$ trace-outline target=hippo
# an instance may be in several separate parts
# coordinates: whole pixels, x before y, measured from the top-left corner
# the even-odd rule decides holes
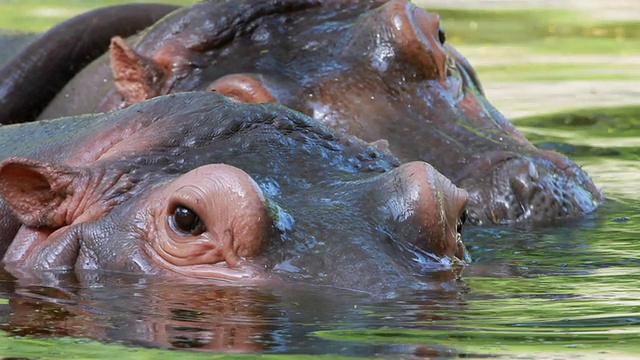
[[[29,33],[0,33],[0,43],[3,47],[0,51],[0,80],[0,118],[3,124],[29,121],[34,118],[43,110],[54,95],[81,69],[108,49],[109,39],[115,36],[131,36],[148,27],[178,7],[166,4],[127,4],[101,8],[85,13],[61,23],[39,37]],[[21,49],[17,56],[10,57],[14,49]]]
[[[425,162],[400,163],[396,158],[352,136],[341,136],[307,116],[277,104],[238,103],[213,92],[182,92],[148,100],[111,113],[76,116],[0,127],[0,215],[4,222],[0,241],[8,245],[3,260],[9,271],[27,279],[55,271],[110,271],[233,282],[252,283],[282,279],[370,292],[402,286],[420,287],[420,274],[458,269],[469,260],[460,236],[466,217],[467,194]]]
[[[39,117],[48,118],[117,109],[163,94],[195,90],[214,91],[244,102],[277,102],[308,115],[339,132],[356,136],[391,152],[403,162],[425,161],[469,193],[469,219],[472,224],[546,224],[592,212],[605,198],[581,167],[561,154],[536,148],[487,101],[477,75],[467,60],[448,44],[438,17],[404,0],[379,1],[373,0],[236,0],[204,2],[175,11],[152,26],[141,36],[126,40],[116,36],[112,39],[109,53],[85,68],[62,90]]]

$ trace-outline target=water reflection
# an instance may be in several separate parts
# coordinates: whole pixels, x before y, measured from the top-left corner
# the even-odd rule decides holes
[[[320,287],[316,288],[303,285],[289,285],[277,288],[184,284],[172,282],[160,282],[144,277],[93,274],[82,279],[67,273],[55,277],[55,287],[44,283],[22,283],[2,270],[0,283],[3,297],[8,298],[7,304],[1,305],[2,329],[12,335],[37,337],[68,336],[160,348],[234,352],[253,352],[340,353],[344,355],[372,356],[378,354],[451,354],[455,350],[436,344],[403,345],[391,344],[354,344],[347,346],[340,342],[328,341],[311,334],[317,331],[335,330],[339,328],[374,328],[388,326],[405,326],[412,323],[420,329],[436,321],[456,318],[440,314],[446,308],[456,313],[461,306],[460,289],[455,283],[435,291],[413,294],[380,302],[370,295]]]
[[[14,335],[51,336],[69,336],[127,343],[155,347],[182,349],[250,352],[260,351],[273,347],[278,339],[270,334],[275,334],[275,324],[282,314],[273,304],[277,303],[278,297],[265,291],[250,288],[234,287],[208,287],[149,282],[143,278],[108,276],[80,280],[66,273],[55,288],[41,284],[23,285],[13,282],[5,272],[2,279],[7,293],[15,293],[8,300],[8,311],[4,311],[4,330]]]

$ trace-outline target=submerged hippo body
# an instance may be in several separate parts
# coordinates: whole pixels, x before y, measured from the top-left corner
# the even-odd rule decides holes
[[[159,97],[116,112],[6,126],[0,129],[0,194],[4,200],[0,207],[2,219],[13,217],[21,227],[16,233],[2,232],[4,242],[11,242],[3,260],[17,273],[61,269],[126,271],[233,280],[279,277],[369,291],[396,286],[413,286],[421,283],[414,275],[435,269],[446,269],[466,256],[459,234],[467,195],[426,163],[415,162],[399,165],[396,159],[352,137],[342,139],[306,116],[278,105],[234,103],[218,94],[195,92]]]
[[[145,36],[128,45],[118,37],[112,40],[110,59],[102,58],[77,76],[43,114],[43,118],[120,108],[157,95],[190,90],[213,90],[246,102],[278,102],[312,116],[330,127],[388,147],[402,161],[422,160],[429,163],[470,194],[470,219],[474,224],[497,223],[547,222],[590,212],[603,200],[602,194],[583,171],[565,156],[535,148],[486,100],[475,73],[467,61],[447,44],[438,17],[402,0],[376,1],[289,0],[285,1],[243,0],[239,1],[212,1],[176,11],[149,29]]]

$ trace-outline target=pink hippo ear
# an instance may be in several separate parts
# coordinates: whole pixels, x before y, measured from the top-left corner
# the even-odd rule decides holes
[[[133,49],[120,37],[115,37],[111,39],[110,48],[110,60],[111,68],[115,83],[116,90],[123,96],[127,106],[147,100],[161,94],[166,75],[163,67],[152,59],[144,56],[138,53]]]
[[[78,207],[81,202],[84,191],[79,187],[88,178],[88,174],[84,171],[61,165],[50,164],[22,158],[10,158],[0,163],[0,195],[23,224],[32,227],[40,227],[57,228],[70,224],[73,220],[73,214],[78,212]]]
[[[265,86],[259,75],[249,74],[231,74],[222,77],[216,80],[207,87],[206,90],[217,92],[239,102],[258,103],[273,102],[277,102],[277,100]]]

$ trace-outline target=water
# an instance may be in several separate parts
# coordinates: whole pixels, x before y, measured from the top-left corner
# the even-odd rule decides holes
[[[40,359],[188,358],[254,358],[244,353],[262,352],[275,358],[365,357],[420,358],[640,358],[640,182],[640,64],[632,60],[640,57],[638,9],[629,4],[624,22],[559,11],[542,13],[516,10],[483,12],[455,9],[442,12],[449,38],[476,66],[489,98],[510,117],[537,115],[514,122],[538,146],[558,150],[572,157],[590,173],[609,199],[598,211],[584,218],[537,229],[466,228],[466,242],[474,261],[459,280],[433,273],[430,290],[404,290],[376,296],[322,287],[289,286],[252,288],[160,282],[149,278],[109,274],[79,278],[70,274],[53,278],[45,284],[20,283],[4,272],[0,272],[0,328],[6,336],[0,337],[0,356]],[[64,9],[47,2],[0,3],[0,13],[28,19],[36,31],[78,11],[79,3],[69,3]],[[564,115],[548,116],[543,113],[569,108]],[[11,21],[0,19],[5,28],[17,27]],[[574,110],[589,105],[603,108]],[[601,29],[597,36],[586,30]],[[633,107],[618,107],[622,104],[637,104]]]

